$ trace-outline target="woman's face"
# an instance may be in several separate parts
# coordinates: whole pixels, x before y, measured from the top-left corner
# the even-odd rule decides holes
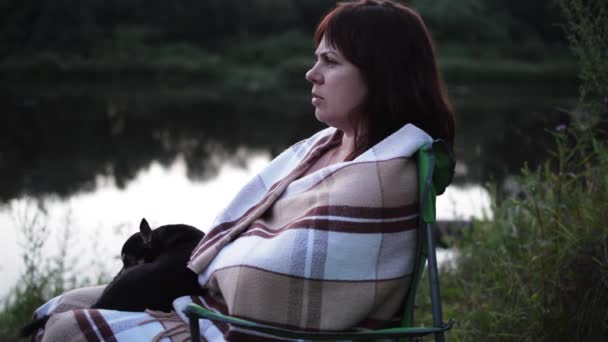
[[[348,134],[352,134],[359,123],[360,118],[362,114],[360,109],[364,102],[368,92],[367,86],[358,68],[347,60],[337,49],[326,44],[324,36],[315,52],[316,62],[306,74],[306,79],[312,83],[312,103],[315,107],[315,115],[318,120],[343,131]]]

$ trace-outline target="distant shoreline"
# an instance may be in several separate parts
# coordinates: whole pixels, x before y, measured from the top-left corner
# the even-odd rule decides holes
[[[36,60],[6,63],[0,63],[0,84],[19,82],[23,83],[45,81],[74,82],[86,81],[95,83],[153,81],[176,85],[208,83],[238,90],[266,90],[307,87],[308,85],[303,76],[309,66],[309,60],[302,58],[293,58],[284,63],[274,67],[265,65],[224,63],[221,67],[216,65],[197,65],[164,64],[155,62],[137,63],[120,62],[112,63],[103,63],[96,61],[73,63],[47,62]],[[548,83],[555,84],[579,84],[576,64],[565,61],[549,62],[534,62],[518,60],[477,60],[461,58],[447,58],[440,61],[440,68],[443,76],[447,83],[478,82],[501,84],[531,83],[536,84]]]

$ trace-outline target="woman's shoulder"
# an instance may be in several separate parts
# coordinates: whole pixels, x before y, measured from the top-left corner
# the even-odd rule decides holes
[[[417,167],[415,158],[407,157],[399,157],[386,160],[355,163],[350,163],[337,170],[329,176],[323,182],[332,189],[331,196],[336,202],[340,202],[346,205],[358,207],[393,208],[415,204],[418,200]]]

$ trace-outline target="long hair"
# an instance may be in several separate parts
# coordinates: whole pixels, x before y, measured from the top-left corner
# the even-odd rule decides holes
[[[340,3],[323,18],[317,27],[314,38],[317,47],[324,36],[328,45],[338,49],[350,62],[360,69],[369,90],[364,106],[366,134],[357,145],[357,151],[373,146],[406,124],[411,123],[424,130],[435,139],[444,139],[453,149],[454,141],[454,113],[450,103],[437,65],[434,45],[430,34],[419,14],[406,6],[390,0],[360,0]]]

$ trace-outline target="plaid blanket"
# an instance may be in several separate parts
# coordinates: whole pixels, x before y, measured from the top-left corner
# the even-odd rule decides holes
[[[47,314],[53,314],[46,325],[45,329],[40,331],[33,337],[31,341],[56,342],[68,342],[85,341],[89,342],[116,341],[143,341],[180,342],[189,340],[189,332],[183,317],[178,315],[174,312],[164,313],[151,311],[141,312],[125,312],[108,310],[88,309],[101,296],[105,285],[81,288],[69,291],[50,300],[35,311],[35,317],[40,317]],[[181,301],[187,300],[185,296]]]
[[[310,330],[343,330],[357,327],[372,328],[389,326],[398,320],[413,269],[416,228],[419,222],[416,160],[410,157],[431,137],[410,123],[352,161],[335,164],[301,177],[324,152],[340,143],[341,136],[334,128],[328,128],[286,150],[255,178],[249,182],[217,219],[213,227],[193,252],[189,267],[199,274],[199,283],[209,291],[202,299],[204,306],[225,314],[290,328]],[[226,339],[246,338],[247,332],[220,325],[216,327]]]
[[[37,310],[36,316],[56,312],[47,325],[47,333],[36,336],[45,341],[188,341],[187,319],[181,312],[188,304],[194,302],[221,313],[285,327],[316,331],[388,327],[399,321],[413,268],[414,249],[418,222],[418,197],[416,163],[412,156],[431,137],[410,123],[353,160],[331,165],[306,175],[306,171],[326,151],[340,142],[340,135],[334,128],[328,128],[293,146],[274,159],[264,170],[247,184],[216,220],[212,228],[194,251],[188,266],[199,275],[199,282],[207,291],[203,297],[181,297],[174,301],[175,312],[168,314],[148,311],[140,313],[85,309],[101,294],[100,290],[78,289],[50,301]],[[201,334],[206,341],[273,340],[269,336],[222,324],[200,319]]]

